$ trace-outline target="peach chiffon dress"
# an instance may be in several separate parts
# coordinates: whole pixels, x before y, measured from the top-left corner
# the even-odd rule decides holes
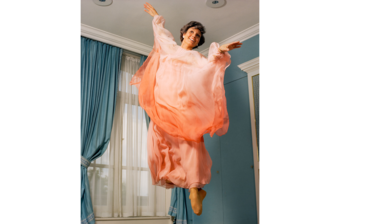
[[[153,18],[154,41],[153,49],[146,60],[133,77],[130,83],[139,89],[139,103],[151,118],[148,133],[148,162],[153,184],[169,188],[175,187],[188,188],[201,188],[210,182],[212,161],[204,145],[203,135],[207,133],[212,137],[214,133],[220,136],[227,132],[229,124],[223,81],[225,70],[230,64],[230,57],[228,53],[222,54],[218,53],[219,43],[212,43],[209,50],[208,59],[197,51],[182,49],[175,41],[171,33],[164,28],[165,19],[159,15]],[[174,184],[166,183],[167,179]]]

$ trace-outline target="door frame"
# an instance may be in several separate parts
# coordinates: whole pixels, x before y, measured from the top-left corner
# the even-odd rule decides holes
[[[253,59],[243,63],[237,66],[247,74],[248,85],[249,95],[250,111],[252,138],[253,150],[254,166],[255,182],[256,196],[257,210],[257,214],[258,224],[259,222],[259,157],[258,153],[257,134],[255,114],[253,89],[252,78],[253,76],[260,75],[259,72],[259,57]]]

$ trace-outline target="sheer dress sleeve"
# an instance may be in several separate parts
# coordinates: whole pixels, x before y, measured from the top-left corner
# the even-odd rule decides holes
[[[231,61],[230,59],[231,57],[228,52],[222,53],[218,50],[220,46],[219,43],[213,42],[210,46],[208,56],[208,63],[216,65],[214,70],[216,75],[213,81],[213,93],[215,101],[215,115],[213,127],[210,133],[211,137],[213,136],[213,133],[215,133],[219,136],[223,135],[227,132],[229,125],[229,119],[228,115],[226,102],[225,91],[223,81],[224,83],[224,77],[226,68],[230,65]]]
[[[152,51],[149,54],[147,59],[135,74],[131,80],[130,85],[134,85],[139,89],[144,74],[147,67],[149,68],[148,72],[157,72],[160,56],[164,56],[175,53],[179,47],[176,43],[172,34],[168,30],[164,28],[165,20],[161,15],[155,15],[152,22],[154,37],[154,43]],[[145,89],[141,91],[146,91]],[[148,83],[151,84],[153,83]]]
[[[155,43],[154,48],[157,50],[161,50],[160,53],[162,55],[167,55],[174,54],[177,50],[178,46],[179,47],[175,41],[173,36],[168,30],[164,28],[165,23],[165,19],[161,16],[159,15],[155,15],[152,23],[153,25],[154,37],[154,41]]]

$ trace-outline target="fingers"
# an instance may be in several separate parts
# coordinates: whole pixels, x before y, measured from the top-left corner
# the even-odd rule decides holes
[[[237,42],[231,42],[231,43],[224,45],[229,49],[225,50],[228,51],[232,50],[236,48],[240,48],[242,44],[240,41],[235,41]]]
[[[146,4],[144,4],[144,11],[149,11],[149,7],[146,6]]]
[[[154,7],[147,2],[144,4],[144,9],[145,7],[144,11],[145,11],[152,16],[157,15],[159,14],[157,12],[154,8]]]
[[[238,41],[236,42],[231,43],[237,45],[242,45],[242,43]]]
[[[233,42],[231,43],[225,44],[222,46],[220,47],[222,47],[222,51],[226,51],[225,52],[232,50],[236,48],[240,48],[242,44],[240,41],[235,41],[237,42]]]
[[[154,7],[147,2],[144,4],[144,8],[145,8],[150,11],[153,11],[154,9]]]
[[[230,44],[233,48],[240,48],[242,44],[241,42],[237,41],[238,42],[234,42]]]
[[[144,9],[144,11],[148,13],[149,15],[153,16],[151,13],[151,11],[150,13],[148,9]]]
[[[242,43],[238,41],[239,42],[233,42],[232,45],[239,46],[237,45],[242,45]]]
[[[226,44],[229,48],[231,46],[232,47],[239,46],[237,45],[242,45],[242,43],[238,41],[235,42],[234,42],[227,44]]]
[[[156,11],[154,9],[149,3],[145,3],[147,4],[144,4],[144,11],[148,13],[149,15],[154,16],[154,14],[157,14],[153,12]]]

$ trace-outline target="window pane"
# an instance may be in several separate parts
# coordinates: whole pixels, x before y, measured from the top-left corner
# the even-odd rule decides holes
[[[141,177],[140,192],[140,196],[148,196],[148,172],[146,171],[141,171]]]
[[[126,185],[126,170],[122,170],[122,205],[126,205],[126,188],[127,190]]]
[[[109,170],[108,168],[96,168],[90,167],[88,170],[89,175],[89,179],[91,187],[92,198],[94,199],[93,204],[99,206],[106,206],[107,204],[108,190]]]
[[[144,110],[139,106],[132,105],[126,104],[124,109],[123,126],[122,161],[122,166],[127,166],[127,155],[131,157],[129,163],[134,167],[141,167],[148,168],[147,145],[147,128]]]
[[[95,160],[95,164],[100,164],[109,165],[109,155],[110,147],[110,143],[109,143],[107,148],[103,155]]]

